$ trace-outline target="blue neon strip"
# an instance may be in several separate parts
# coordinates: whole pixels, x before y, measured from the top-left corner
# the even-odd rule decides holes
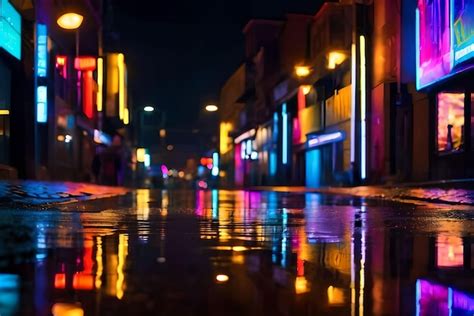
[[[36,62],[36,72],[37,76],[42,78],[47,77],[48,52],[48,41],[47,26],[43,24],[37,24],[37,46],[36,51],[37,55]]]
[[[36,110],[37,118],[36,118],[38,123],[46,123],[47,121],[48,106],[47,99],[47,87],[45,86],[39,86],[37,87],[36,98],[37,102],[36,103]]]
[[[17,10],[12,6],[8,0],[0,0],[0,47],[4,48],[6,51],[19,60],[21,59],[21,17]]]
[[[285,102],[282,106],[282,163],[287,165],[288,161],[288,123],[287,106]]]

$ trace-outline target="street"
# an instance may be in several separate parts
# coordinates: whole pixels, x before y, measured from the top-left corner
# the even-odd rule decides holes
[[[20,315],[324,315],[471,315],[474,311],[474,230],[473,213],[466,209],[459,210],[454,206],[423,204],[415,205],[315,193],[258,191],[167,191],[140,189],[123,196],[41,208],[3,207],[0,223],[0,310],[1,316]]]

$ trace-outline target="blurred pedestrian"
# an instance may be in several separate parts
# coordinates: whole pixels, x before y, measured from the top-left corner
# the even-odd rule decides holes
[[[100,184],[114,186],[123,184],[123,178],[122,174],[123,170],[123,154],[122,137],[119,135],[114,135],[112,145],[100,154],[100,166],[99,179]]]

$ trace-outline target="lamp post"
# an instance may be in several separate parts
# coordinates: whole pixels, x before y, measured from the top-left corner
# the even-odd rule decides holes
[[[57,24],[63,29],[68,30],[76,30],[76,50],[76,57],[80,56],[79,55],[79,29],[82,24],[83,20],[83,16],[77,13],[73,12],[67,12],[59,17],[57,20]]]

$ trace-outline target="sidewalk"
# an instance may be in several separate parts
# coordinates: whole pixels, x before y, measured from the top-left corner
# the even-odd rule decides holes
[[[63,204],[109,197],[126,194],[128,192],[127,188],[102,186],[86,183],[60,182],[32,181],[30,180],[22,181],[13,180],[15,181],[0,181],[0,206],[22,205],[23,206],[40,206],[54,204]]]
[[[424,202],[440,204],[457,205],[474,206],[474,180],[463,180],[461,181],[448,181],[432,182],[404,184],[389,186],[370,186],[348,187],[331,187],[314,189],[310,188],[302,187],[276,186],[278,187],[254,187],[250,190],[270,190],[280,192],[309,192],[339,195],[347,195],[364,198],[389,200],[414,203],[419,202]]]

